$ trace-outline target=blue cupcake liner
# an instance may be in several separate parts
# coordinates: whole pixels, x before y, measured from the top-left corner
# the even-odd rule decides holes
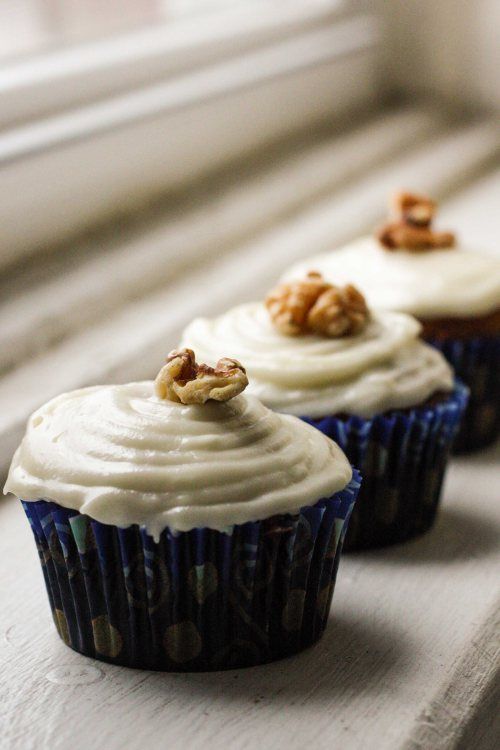
[[[486,447],[496,441],[500,435],[500,336],[457,340],[455,339],[439,340],[431,339],[427,341],[440,351],[452,366],[458,378],[470,388],[470,399],[459,431],[457,435],[453,449],[457,453],[466,453]]]
[[[201,671],[250,666],[281,658],[307,647],[319,639],[326,627],[344,536],[360,484],[360,476],[355,470],[351,481],[344,490],[294,514],[279,515],[266,520],[233,526],[226,533],[204,528],[181,533],[164,530],[158,543],[139,525],[122,528],[96,522],[89,517],[46,500],[22,502],[36,541],[55,626],[62,640],[74,650],[94,658],[132,667],[172,671]]]
[[[357,416],[331,416],[318,419],[301,417],[307,422],[315,426],[340,445],[353,465],[357,466],[364,479],[344,543],[344,551],[383,546],[402,542],[424,532],[432,526],[435,518],[448,457],[467,402],[468,389],[457,381],[454,390],[446,399],[434,405],[418,407],[410,410],[391,411],[366,420]]]

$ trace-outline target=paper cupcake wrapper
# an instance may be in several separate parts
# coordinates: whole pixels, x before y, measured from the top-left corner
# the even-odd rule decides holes
[[[158,544],[138,525],[123,529],[102,523],[49,501],[22,502],[35,538],[56,628],[65,643],[86,656],[132,667],[173,671],[213,670],[255,665],[289,655],[310,645],[320,637],[327,622],[344,536],[360,484],[359,474],[355,472],[352,480],[343,491],[293,515],[281,515],[262,521],[233,526],[226,533],[203,528],[181,533],[163,532]]]
[[[426,531],[434,522],[448,457],[467,401],[467,389],[457,382],[453,393],[444,401],[432,406],[378,415],[370,419],[354,416],[343,418],[333,416],[317,419],[302,417],[306,421],[315,426],[339,444],[353,465],[357,466],[364,480],[351,519],[344,546],[345,551],[376,547],[402,542]]]
[[[480,449],[494,442],[500,435],[500,336],[462,340],[450,339],[443,341],[431,340],[427,342],[438,348],[452,366],[458,378],[470,388],[469,403],[454,445],[454,452],[463,453]]]

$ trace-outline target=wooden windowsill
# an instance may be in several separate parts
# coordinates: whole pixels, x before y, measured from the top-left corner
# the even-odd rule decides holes
[[[421,539],[387,550],[342,557],[328,629],[318,645],[295,657],[262,667],[214,674],[177,675],[130,670],[90,660],[71,651],[59,640],[52,622],[32,535],[19,503],[12,498],[0,504],[2,579],[2,605],[0,612],[2,743],[8,749],[44,747],[86,750],[90,747],[135,750],[146,747],[180,747],[203,750],[221,747],[301,750],[305,747],[392,750],[493,750],[500,726],[494,726],[498,703],[498,664],[496,639],[499,630],[498,593],[500,510],[497,497],[499,449],[493,449],[477,458],[454,460],[446,485],[444,503],[435,528]]]

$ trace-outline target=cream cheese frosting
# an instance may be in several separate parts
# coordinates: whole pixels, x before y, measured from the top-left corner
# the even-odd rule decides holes
[[[284,276],[285,280],[303,278],[309,270],[320,271],[327,281],[345,283],[355,279],[357,286],[365,296],[370,307],[405,312],[423,319],[446,317],[476,317],[488,314],[500,307],[500,258],[459,247],[433,250],[417,253],[399,249],[391,252],[381,246],[374,237],[364,237],[338,250],[311,257],[293,266]]]
[[[202,405],[184,405],[155,397],[152,381],[123,385],[86,388],[61,395],[43,406],[30,417],[24,438],[13,459],[4,491],[26,500],[48,499],[86,514],[101,522],[124,527],[133,524],[143,525],[157,539],[165,526],[179,532],[201,527],[225,530],[232,525],[261,519],[285,512],[295,512],[343,489],[352,477],[351,467],[340,448],[316,429],[292,417],[272,412],[254,397],[242,394],[224,403],[208,402]]]
[[[368,418],[389,409],[410,407],[422,402],[435,392],[452,390],[453,381],[451,369],[440,353],[419,340],[420,324],[413,318],[402,313],[376,312],[364,330],[354,336],[331,338],[316,335],[286,336],[276,330],[264,305],[259,302],[237,306],[216,319],[197,318],[186,328],[182,345],[192,347],[206,360],[214,360],[224,351],[244,362],[249,376],[249,390],[271,408],[299,416],[321,417],[330,414],[349,413]]]

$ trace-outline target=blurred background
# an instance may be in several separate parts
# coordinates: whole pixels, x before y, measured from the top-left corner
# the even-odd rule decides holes
[[[496,0],[371,0],[4,0],[0,4],[0,401],[1,467],[4,471],[31,411],[56,393],[89,384],[152,377],[184,325],[195,315],[212,314],[235,302],[262,294],[291,261],[327,249],[369,230],[384,215],[388,194],[401,187],[426,191],[442,201],[442,220],[469,244],[494,251],[498,245],[500,111],[500,3]]]

